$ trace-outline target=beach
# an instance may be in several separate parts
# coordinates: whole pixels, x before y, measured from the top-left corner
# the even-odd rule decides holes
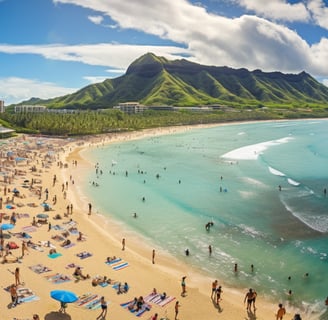
[[[206,277],[170,255],[160,248],[154,247],[116,221],[108,221],[101,213],[93,211],[96,206],[87,196],[82,194],[78,183],[79,177],[96,165],[84,159],[81,155],[86,148],[96,148],[111,143],[186,131],[195,127],[175,127],[91,137],[84,139],[67,140],[39,137],[21,136],[9,139],[7,144],[2,146],[2,171],[7,173],[2,175],[0,196],[3,200],[1,212],[3,212],[2,224],[10,222],[10,218],[15,211],[16,221],[15,227],[10,230],[3,230],[5,244],[9,242],[15,242],[19,248],[10,250],[8,260],[16,261],[0,264],[2,275],[0,282],[3,289],[15,283],[14,269],[19,267],[21,284],[17,287],[30,289],[30,298],[12,308],[10,293],[2,289],[0,294],[4,319],[31,319],[34,313],[38,313],[41,319],[95,319],[101,312],[99,300],[103,295],[108,304],[107,319],[135,319],[136,315],[128,310],[128,302],[141,295],[146,301],[145,308],[140,317],[147,320],[156,313],[162,318],[174,319],[174,307],[177,300],[180,305],[177,319],[274,319],[280,302],[265,300],[260,294],[256,300],[256,311],[247,312],[244,297],[249,288],[243,291],[223,286],[222,299],[218,306],[211,296],[213,278]],[[60,303],[49,296],[51,290],[71,290],[82,299],[69,304],[65,313],[59,313]],[[93,286],[91,280],[105,276],[112,280],[109,284]],[[83,275],[89,275],[87,279],[77,279],[73,275],[76,266],[81,266]],[[158,295],[165,292],[169,298],[163,302],[150,294],[156,288]],[[41,213],[47,214],[46,223],[42,218],[36,226],[32,226],[34,217]],[[127,282],[129,288],[127,292],[117,294],[118,284]],[[186,294],[182,297],[181,278],[186,276]],[[22,242],[31,242],[22,258]],[[54,258],[48,256],[51,249],[55,249],[57,254]],[[288,309],[284,319],[293,319]],[[70,243],[65,248],[60,245],[68,239]],[[20,192],[16,195],[11,191],[15,188]],[[125,239],[125,247],[122,251],[122,239]],[[29,238],[22,238],[22,232],[27,234]],[[109,263],[105,263],[108,256],[112,259]],[[49,210],[45,208],[45,203],[49,205]],[[61,219],[55,219],[59,215]]]

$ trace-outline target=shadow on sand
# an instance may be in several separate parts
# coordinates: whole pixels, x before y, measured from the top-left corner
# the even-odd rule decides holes
[[[70,315],[66,313],[62,313],[57,311],[53,311],[47,314],[46,314],[44,319],[47,320],[70,320],[72,319]]]
[[[257,319],[255,311],[253,312],[248,310],[247,313],[247,317],[245,317],[245,320],[255,320]]]

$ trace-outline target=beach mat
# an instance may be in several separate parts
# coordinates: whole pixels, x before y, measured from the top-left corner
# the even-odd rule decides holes
[[[37,265],[30,266],[29,269],[30,269],[34,272],[38,274],[40,274],[51,271],[52,270],[48,268],[41,264],[35,264]]]
[[[121,270],[129,266],[129,263],[120,258],[115,258],[117,259],[112,260],[108,262],[108,261],[105,262],[106,264],[112,267],[112,269],[116,271]]]
[[[39,300],[40,298],[34,294],[34,292],[30,289],[22,286],[18,286],[17,289],[18,301],[19,303],[35,301]],[[10,292],[10,286],[4,288],[5,291]]]
[[[27,233],[32,232],[36,232],[37,230],[37,228],[33,226],[24,226],[26,227],[22,227],[21,231],[22,229],[22,231]]]
[[[157,304],[158,305],[162,307],[163,307],[174,300],[175,300],[175,297],[171,296],[168,296],[164,299],[162,299],[160,294],[152,294],[152,293],[145,297],[144,296],[144,301],[151,303]]]
[[[60,253],[51,253],[53,254],[48,254],[48,257],[52,259],[55,259],[63,255]]]
[[[88,293],[81,295],[75,303],[76,306],[82,307],[86,309],[93,310],[99,309],[101,306],[101,298],[99,295],[91,293]]]
[[[127,310],[131,313],[138,317],[142,316],[146,311],[150,311],[151,307],[151,305],[145,302],[142,307],[139,311],[129,310],[128,308],[131,303],[133,303],[133,300],[132,300],[125,303],[120,304],[120,306]]]
[[[75,255],[81,259],[84,259],[92,256],[92,254],[88,252],[85,251],[81,252]]]
[[[56,274],[49,275],[45,276],[45,279],[55,284],[58,284],[71,281],[71,278],[63,274],[56,273]]]
[[[21,288],[17,288],[18,301],[19,303],[26,302],[36,301],[40,299],[39,297],[34,294],[32,290],[31,290],[27,288],[23,287]]]

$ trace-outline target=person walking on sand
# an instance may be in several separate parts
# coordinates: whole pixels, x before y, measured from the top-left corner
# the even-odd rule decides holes
[[[185,296],[186,294],[186,281],[185,283],[186,276],[183,276],[181,282],[181,287],[182,289],[181,296]]]
[[[177,320],[177,317],[179,312],[179,308],[181,305],[180,306],[179,301],[176,301],[175,305],[174,309],[175,307],[175,320]]]
[[[155,249],[153,249],[152,252],[152,264],[155,264]]]
[[[20,279],[20,271],[19,267],[16,267],[14,274],[15,278],[15,284],[16,286],[20,284],[21,284]]]
[[[89,202],[88,207],[89,209],[88,214],[91,215],[92,208],[92,204],[90,203]]]
[[[124,252],[125,248],[125,238],[123,238],[122,241],[122,249]]]
[[[278,306],[279,308],[277,312],[276,319],[277,320],[282,320],[284,315],[286,314],[286,311],[281,302]]]
[[[222,299],[221,295],[223,291],[222,290],[222,286],[220,285],[216,290],[216,304],[219,305],[219,304]]]
[[[26,251],[27,252],[28,252],[28,248],[26,242],[24,241],[22,241],[22,248],[21,246],[22,252],[22,259],[24,256]]]
[[[15,284],[12,284],[10,287],[11,302],[11,306],[12,308],[16,306],[18,302],[18,298],[17,289]]]
[[[212,282],[212,287],[211,296],[212,300],[215,295],[218,283],[218,281],[216,280]]]
[[[100,318],[104,319],[106,317],[107,313],[107,302],[105,300],[104,296],[102,296],[100,301],[101,305],[101,308],[102,310],[100,314],[97,318],[98,319],[102,319]]]
[[[253,290],[253,289],[250,288],[248,292],[246,294],[244,300],[244,304],[247,300],[247,311],[251,311],[252,302],[253,304],[254,302],[254,311],[256,310],[255,307],[255,303],[254,299],[256,299],[256,294]]]

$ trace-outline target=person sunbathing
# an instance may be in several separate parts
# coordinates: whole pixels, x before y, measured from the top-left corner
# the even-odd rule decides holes
[[[108,278],[106,277],[108,276],[103,276],[105,277],[96,277],[93,279],[92,280],[92,285],[94,286],[101,285],[106,283],[111,284],[112,280]]]
[[[68,239],[67,239],[60,245],[63,247],[67,246],[71,244],[71,241]]]
[[[130,301],[132,302],[128,305],[128,309],[131,311],[135,309],[138,301],[138,299],[136,296],[133,301]]]
[[[88,275],[83,275],[82,272],[81,267],[76,267],[75,272],[74,270],[73,276],[78,280],[84,279],[83,280],[90,278],[91,277],[87,274]]]
[[[108,263],[113,261],[117,259],[116,256],[112,256],[114,257],[107,257],[106,262]]]
[[[136,311],[142,310],[141,309],[143,306],[145,302],[144,301],[143,297],[141,296],[140,296],[137,301],[136,307]]]
[[[166,292],[162,292],[164,293],[160,295],[161,300],[165,300],[167,296]]]

